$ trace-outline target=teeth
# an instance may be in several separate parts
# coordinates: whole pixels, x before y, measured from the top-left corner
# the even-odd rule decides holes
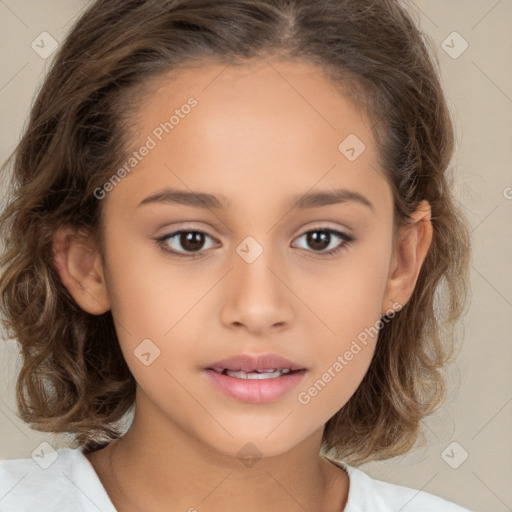
[[[252,380],[259,380],[282,377],[282,375],[290,373],[290,369],[272,369],[268,370],[260,370],[252,372],[239,371],[227,370],[225,371],[226,375],[236,378]]]

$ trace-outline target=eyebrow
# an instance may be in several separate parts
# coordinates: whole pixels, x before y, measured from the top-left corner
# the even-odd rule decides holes
[[[217,196],[206,193],[172,189],[167,188],[151,195],[142,200],[137,207],[149,204],[180,204],[195,207],[209,209],[226,209],[231,205],[225,196]],[[328,191],[310,192],[305,194],[293,196],[291,206],[292,210],[302,210],[342,203],[353,202],[364,205],[374,212],[375,212],[373,205],[367,198],[358,192],[346,189],[337,189]]]

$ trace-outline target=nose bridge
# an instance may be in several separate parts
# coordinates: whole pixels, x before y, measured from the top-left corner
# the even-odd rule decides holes
[[[274,274],[271,270],[278,266],[276,259],[278,252],[277,248],[272,246],[273,242],[272,232],[253,236],[251,234],[244,239],[234,248],[237,255],[234,262],[235,279],[240,290],[247,285],[258,288],[258,284],[270,291],[268,287],[274,288],[272,281],[277,280]]]

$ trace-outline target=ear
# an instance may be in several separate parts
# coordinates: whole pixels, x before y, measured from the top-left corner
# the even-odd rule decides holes
[[[408,301],[414,290],[420,270],[432,241],[433,231],[431,220],[431,209],[428,201],[422,201],[412,216],[410,224],[402,228],[391,260],[387,283],[382,304],[382,315],[389,314],[390,309],[398,309],[392,305],[398,303],[403,307]]]
[[[96,315],[102,314],[110,309],[110,301],[104,277],[103,265],[100,254],[93,242],[92,238],[77,232],[74,228],[64,227],[57,230],[53,238],[53,245],[54,263],[64,285],[81,308],[87,312]]]

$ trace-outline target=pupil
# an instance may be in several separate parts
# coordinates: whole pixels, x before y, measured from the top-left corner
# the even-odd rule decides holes
[[[201,249],[204,243],[203,234],[198,232],[188,232],[186,233],[182,233],[180,242],[183,248],[187,250],[193,251],[199,249]]]
[[[313,231],[308,234],[308,243],[312,248],[316,248],[320,250],[324,249],[329,246],[329,242],[330,234],[324,231]]]

